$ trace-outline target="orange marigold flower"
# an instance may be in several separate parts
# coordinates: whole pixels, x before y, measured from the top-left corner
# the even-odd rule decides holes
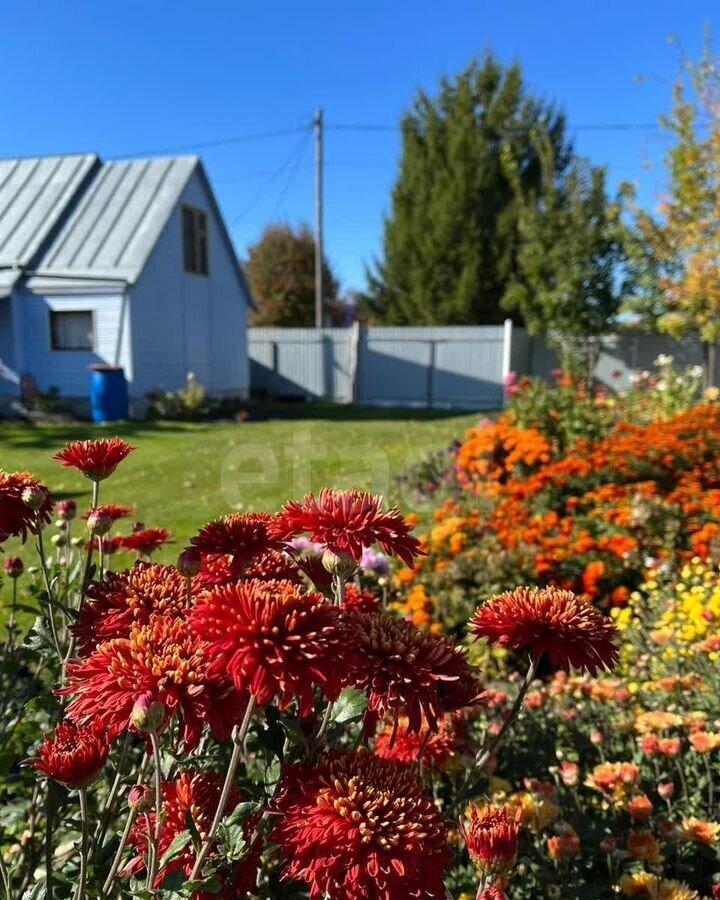
[[[86,655],[100,643],[115,638],[128,638],[133,624],[147,622],[153,613],[159,612],[182,616],[187,602],[187,586],[185,578],[173,567],[140,562],[130,569],[116,573],[107,573],[102,581],[92,581],[87,590],[87,600],[83,605],[78,620],[73,629],[81,654]]]
[[[720,831],[720,824],[708,821],[704,821],[694,817],[690,817],[683,820],[678,836],[678,840],[713,846],[717,844]]]
[[[424,555],[418,540],[410,534],[411,528],[397,508],[382,510],[383,498],[366,492],[352,491],[338,491],[323,489],[316,498],[311,494],[307,494],[302,502],[291,501],[285,504],[272,526],[272,533],[280,539],[286,540],[304,533],[308,534],[311,540],[326,545],[329,550],[339,554],[347,554],[357,561],[361,561],[363,549],[379,543],[387,554],[397,556],[411,567],[416,556]]]
[[[52,458],[66,467],[73,467],[79,470],[84,476],[93,481],[98,482],[107,478],[113,473],[119,464],[135,447],[118,437],[110,439],[102,439],[79,441],[68,443],[62,450],[55,454]]]
[[[425,765],[433,764],[438,767],[444,767],[457,753],[459,722],[446,715],[439,720],[437,732],[427,731],[423,734],[419,732],[412,732],[408,730],[409,723],[406,717],[400,717],[398,723],[388,722],[375,740],[375,754],[385,759],[393,759],[401,763],[412,764],[419,760]]]
[[[335,752],[315,766],[308,764],[288,767],[280,785],[275,806],[279,819],[269,839],[279,846],[285,860],[284,877],[304,881],[309,887],[311,900],[379,900],[444,898],[443,878],[451,859],[443,816],[423,790],[410,767],[363,752],[351,753]]]
[[[536,589],[521,587],[514,590],[497,595],[477,609],[469,624],[470,630],[477,638],[486,638],[489,643],[515,650],[528,650],[536,661],[545,653],[551,663],[567,671],[571,666],[595,674],[602,668],[612,669],[618,657],[618,651],[615,645],[616,630],[614,625],[584,599],[570,592],[551,587]]]
[[[39,758],[31,760],[36,769],[51,779],[59,782],[72,789],[82,789],[94,781],[106,764],[110,746],[103,723],[99,718],[93,718],[85,726],[78,726],[68,721],[61,722],[52,735],[46,734],[38,752]]]
[[[708,753],[720,748],[720,734],[703,731],[698,731],[690,735],[689,740],[695,750],[700,753]]]
[[[231,514],[207,523],[190,541],[191,545],[204,554],[230,557],[234,571],[238,573],[246,563],[270,550],[278,550],[282,548],[283,542],[271,534],[271,527],[275,520],[275,516],[265,513],[247,513],[245,514]]]
[[[519,832],[519,825],[516,817],[511,817],[506,808],[483,807],[479,808],[473,804],[469,809],[469,819],[467,823],[461,820],[460,825],[460,832],[467,847],[472,861],[482,874],[496,876],[506,873],[514,866],[517,856]]]
[[[352,649],[352,678],[355,685],[365,691],[369,696],[366,724],[390,714],[396,722],[401,712],[408,716],[408,732],[420,732],[425,719],[433,731],[438,730],[438,719],[443,712],[452,712],[470,704],[478,692],[478,682],[463,652],[449,638],[421,631],[410,622],[377,613],[348,613],[346,617],[349,630],[348,642]]]
[[[197,634],[208,642],[217,668],[228,673],[239,691],[248,691],[261,706],[277,699],[284,710],[296,697],[303,715],[308,715],[313,708],[315,687],[319,687],[330,700],[335,699],[344,685],[348,644],[339,610],[318,593],[306,593],[290,582],[249,581],[219,586],[201,596],[191,614],[191,622]]]
[[[644,861],[653,864],[659,862],[661,858],[660,845],[654,836],[649,831],[637,831],[631,830],[628,836],[626,847],[627,851],[631,858]]]
[[[127,638],[109,640],[99,644],[86,658],[68,663],[68,685],[58,692],[73,698],[68,708],[68,716],[76,722],[85,723],[98,715],[114,737],[128,728],[135,703],[140,697],[151,697],[166,707],[168,718],[177,715],[181,721],[183,741],[189,750],[198,745],[204,725],[208,724],[218,739],[227,740],[234,725],[241,720],[247,702],[234,689],[228,676],[216,667],[208,645],[197,636],[183,619],[154,614],[146,621],[133,625]]]
[[[580,850],[580,838],[576,831],[569,825],[562,823],[557,826],[559,833],[548,838],[547,844],[550,857],[555,860],[572,857],[578,854]]]
[[[0,545],[11,536],[19,536],[24,543],[28,533],[36,534],[38,529],[38,521],[41,525],[49,523],[52,504],[47,488],[28,472],[8,473],[0,470]],[[22,495],[29,491],[35,496],[32,506],[25,502]]]
[[[144,528],[129,535],[121,536],[120,541],[121,549],[136,552],[141,556],[149,556],[156,550],[164,544],[169,542],[170,538],[170,534],[168,530],[163,528]]]
[[[627,805],[627,809],[633,821],[638,822],[646,822],[652,814],[653,810],[653,805],[650,799],[645,794],[641,794],[629,801]]]
[[[203,773],[189,770],[181,773],[177,780],[164,782],[162,786],[163,814],[160,835],[159,856],[164,856],[177,836],[187,830],[189,817],[201,839],[207,837],[218,802],[224,778],[214,773]],[[222,885],[222,897],[240,898],[254,892],[260,849],[259,844],[231,870],[221,869],[219,874]],[[154,834],[156,817],[154,812],[137,820],[130,834],[129,842],[138,852],[123,871],[123,876],[136,875],[145,871],[149,846],[148,824],[150,829],[150,835]],[[192,872],[196,857],[193,842],[187,842],[182,850],[159,869],[153,888],[159,889],[166,877],[181,870],[188,877]],[[230,814],[242,800],[239,789],[232,787],[225,814]],[[249,817],[243,820],[243,832],[247,840],[255,826],[258,817]],[[218,894],[195,893],[195,898],[209,898]]]

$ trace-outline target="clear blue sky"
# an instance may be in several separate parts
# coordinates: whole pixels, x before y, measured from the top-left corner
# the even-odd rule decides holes
[[[718,9],[717,0],[502,0],[363,0],[250,2],[246,0],[101,3],[32,1],[3,5],[3,126],[0,136],[0,157],[90,150],[113,156],[168,150],[260,132],[301,128],[322,105],[327,123],[394,126],[419,85],[432,91],[442,75],[454,73],[489,46],[506,61],[516,58],[523,64],[529,84],[564,107],[571,126],[653,123],[668,106],[679,55],[667,36],[677,35],[684,50],[695,55],[702,45],[703,27]],[[363,266],[377,251],[396,167],[399,142],[395,131],[346,131],[329,129],[326,136],[326,251],[348,287],[363,286]],[[200,149],[240,254],[268,222],[280,218],[313,220],[312,141],[295,132],[267,139]],[[613,132],[578,130],[577,147],[596,162],[608,165],[613,180],[638,180],[643,198],[650,203],[661,187],[660,175],[642,167],[662,155],[663,137],[654,129]]]

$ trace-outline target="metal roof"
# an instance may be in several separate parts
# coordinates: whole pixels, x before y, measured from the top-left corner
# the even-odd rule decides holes
[[[24,275],[32,276],[29,283],[63,281],[67,284],[87,281],[111,283],[120,281],[132,284],[137,280],[178,199],[190,176],[197,167],[207,182],[197,156],[102,163],[96,154],[75,155],[0,160],[0,297],[8,295],[19,278]]]
[[[32,266],[39,277],[115,279],[133,283],[137,280],[181,193],[199,161],[196,156],[103,163],[47,248]]]

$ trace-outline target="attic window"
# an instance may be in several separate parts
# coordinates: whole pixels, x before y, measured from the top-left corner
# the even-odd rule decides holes
[[[94,347],[94,324],[92,311],[57,311],[51,310],[50,314],[51,350],[85,351],[92,351]]]
[[[207,222],[207,215],[204,211],[188,206],[183,206],[182,211],[184,268],[186,272],[201,275],[208,275]]]

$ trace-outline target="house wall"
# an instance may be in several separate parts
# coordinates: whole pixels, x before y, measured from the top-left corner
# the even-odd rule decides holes
[[[19,389],[19,377],[16,370],[13,349],[11,302],[10,297],[0,298],[0,396],[5,395],[17,396]]]
[[[222,236],[220,223],[213,215],[213,207],[203,181],[196,173],[189,180],[131,295],[133,329],[132,338],[134,369],[133,395],[139,397],[156,388],[175,391],[185,383],[187,373],[193,372],[202,385],[215,393],[245,396],[250,388],[247,348],[247,316],[248,300],[244,286],[238,277],[233,258]],[[184,273],[182,250],[182,204],[190,205],[208,212],[208,242],[209,276]]]
[[[89,398],[89,365],[96,363],[114,364],[123,306],[122,294],[57,296],[19,293],[13,296],[13,321],[16,346],[22,347],[22,358],[15,361],[17,375],[31,374],[41,392],[57,386],[62,397]],[[53,350],[51,346],[50,310],[65,311],[94,311],[94,351]],[[126,309],[118,363],[123,368],[132,387],[133,370],[130,352],[130,318]]]

